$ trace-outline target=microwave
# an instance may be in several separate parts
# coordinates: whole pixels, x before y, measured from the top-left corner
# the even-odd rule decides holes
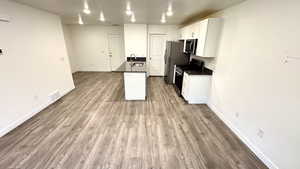
[[[186,41],[185,39],[184,49],[184,53],[191,54],[195,55],[196,54],[197,44],[197,39],[187,39]]]

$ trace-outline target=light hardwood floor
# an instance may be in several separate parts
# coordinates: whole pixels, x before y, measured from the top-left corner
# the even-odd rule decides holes
[[[125,101],[124,96],[122,74],[116,73],[86,73],[82,72],[74,74],[76,89],[60,100],[0,139],[0,169],[18,168],[23,169],[103,169],[267,169],[258,159],[224,124],[206,105],[189,105],[177,96],[172,86],[165,84],[162,78],[156,77],[148,79],[148,101]]]

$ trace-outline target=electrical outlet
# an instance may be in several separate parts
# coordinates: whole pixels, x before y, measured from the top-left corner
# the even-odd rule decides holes
[[[39,100],[39,96],[38,95],[34,95],[34,99],[35,101]]]
[[[53,102],[54,102],[61,98],[61,95],[59,91],[55,91],[55,92],[49,95],[50,100]]]
[[[4,22],[9,23],[11,19],[11,17],[7,15],[1,14],[0,15],[0,22]]]
[[[236,119],[237,117],[238,119],[240,115],[237,111],[235,114]]]
[[[264,136],[264,131],[262,129],[258,129],[257,135],[259,138],[263,138]]]

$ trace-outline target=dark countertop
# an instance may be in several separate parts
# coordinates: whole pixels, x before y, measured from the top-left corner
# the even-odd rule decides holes
[[[183,71],[190,75],[212,75],[213,73],[213,71],[205,67],[204,68],[201,72],[201,70],[187,70]]]
[[[147,71],[147,67],[146,62],[128,62],[126,61],[122,63],[114,72],[135,72],[146,73]],[[137,63],[133,66],[131,66],[132,63]],[[144,65],[139,65],[139,64],[143,64]]]

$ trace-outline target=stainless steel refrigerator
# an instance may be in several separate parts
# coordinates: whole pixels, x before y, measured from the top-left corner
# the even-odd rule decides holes
[[[167,41],[166,44],[166,48],[164,60],[165,62],[165,78],[164,76],[165,81],[167,84],[171,84],[173,83],[174,73],[174,66],[177,65],[184,65],[188,64],[189,60],[189,56],[188,55],[183,53],[183,49],[184,43],[183,41]]]

